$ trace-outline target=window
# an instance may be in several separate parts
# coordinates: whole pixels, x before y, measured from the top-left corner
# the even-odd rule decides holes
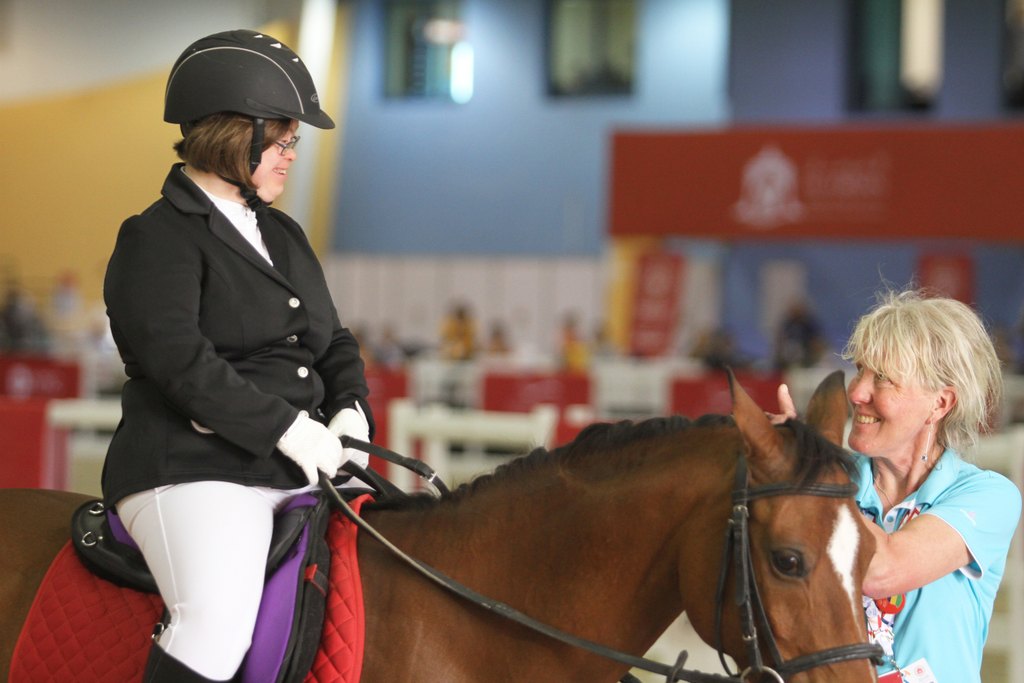
[[[634,77],[634,50],[636,30],[636,0],[547,0],[547,85],[549,94],[555,96],[621,95],[632,93]]]
[[[871,111],[926,110],[933,105],[941,86],[942,72],[943,0],[853,0],[850,106],[852,110]]]
[[[386,61],[385,92],[388,97],[427,98],[445,99],[461,103],[469,101],[473,92],[473,49],[466,40],[465,26],[461,19],[461,3],[455,0],[428,2],[405,1],[388,2],[386,22]]]

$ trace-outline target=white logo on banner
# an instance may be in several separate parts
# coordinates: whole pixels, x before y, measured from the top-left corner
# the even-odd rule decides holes
[[[760,229],[770,229],[786,223],[798,222],[804,215],[804,208],[797,196],[798,177],[796,164],[773,145],[768,145],[750,159],[744,167],[740,200],[733,207],[734,216],[738,221]]]

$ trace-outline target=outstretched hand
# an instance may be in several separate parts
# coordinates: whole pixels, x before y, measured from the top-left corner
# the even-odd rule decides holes
[[[786,420],[798,417],[794,402],[792,398],[787,385],[783,382],[778,389],[777,394],[780,413],[776,414],[765,412],[772,424],[783,424]]]

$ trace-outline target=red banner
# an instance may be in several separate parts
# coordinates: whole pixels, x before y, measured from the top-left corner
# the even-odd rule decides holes
[[[0,395],[19,398],[34,397],[59,398],[72,398],[80,396],[80,369],[76,363],[38,356],[0,356]]]
[[[921,254],[918,259],[917,274],[920,285],[936,294],[953,298],[970,305],[974,305],[974,264],[970,256],[962,253],[927,252]]]
[[[632,355],[642,357],[653,357],[665,355],[672,351],[672,345],[679,316],[680,294],[683,272],[683,258],[677,254],[661,252],[649,252],[641,255],[637,263],[635,295],[630,328],[630,350]]]
[[[612,236],[692,236],[720,239],[829,238],[878,239],[909,238],[964,238],[1020,242],[1020,178],[1024,176],[1024,125],[1002,124],[986,126],[920,126],[734,129],[720,132],[619,132],[613,136],[610,226]]]

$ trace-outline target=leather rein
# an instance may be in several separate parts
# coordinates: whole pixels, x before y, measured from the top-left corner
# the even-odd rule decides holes
[[[732,514],[728,524],[721,572],[716,593],[716,617],[717,649],[727,676],[682,668],[689,654],[683,650],[673,666],[622,652],[566,632],[537,620],[502,602],[483,596],[436,569],[402,551],[352,510],[324,473],[320,471],[320,485],[331,503],[361,530],[375,539],[404,563],[433,583],[491,612],[553,639],[626,665],[665,677],[666,682],[683,681],[690,683],[745,683],[751,674],[764,674],[781,683],[788,676],[816,667],[865,658],[879,659],[882,654],[881,646],[862,643],[835,647],[783,661],[779,652],[757,589],[750,552],[749,519],[749,502],[760,498],[783,495],[811,495],[840,498],[853,496],[856,486],[813,483],[799,488],[791,484],[772,484],[749,488],[745,458],[739,456],[735,488],[732,493]],[[743,637],[751,665],[740,674],[731,674],[721,646],[721,617],[724,606],[724,593],[730,555],[735,566],[736,602],[740,609]],[[448,492],[440,478],[425,464],[370,443],[346,436],[340,437],[344,446],[360,449],[389,461],[409,468],[443,491]],[[775,661],[775,668],[764,666],[755,623],[755,615],[765,629],[767,646]],[[360,479],[369,472],[348,461],[343,468]],[[379,477],[371,475],[363,481],[379,481]],[[637,681],[628,673],[621,681]]]

